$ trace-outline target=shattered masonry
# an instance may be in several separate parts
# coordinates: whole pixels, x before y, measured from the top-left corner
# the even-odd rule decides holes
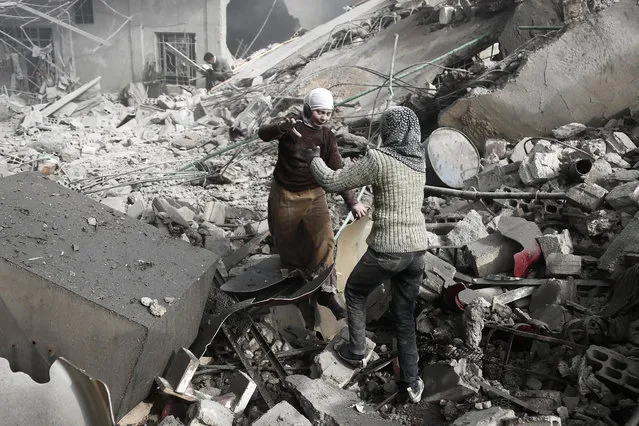
[[[634,89],[639,75],[636,1],[462,1],[372,0],[355,2],[330,22],[297,33],[293,39],[235,59],[233,77],[207,92],[202,86],[200,58],[207,49],[231,60],[225,41],[226,1],[190,2],[183,14],[193,15],[188,32],[153,32],[178,14],[175,6],[157,7],[163,0],[133,1],[92,1],[94,15],[65,2],[0,4],[5,15],[0,31],[3,88],[0,98],[0,323],[0,365],[4,367],[0,387],[16,402],[12,389],[21,389],[20,400],[54,423],[112,424],[112,415],[120,425],[422,424],[425,416],[436,425],[559,425],[636,424],[639,413],[639,97]],[[335,345],[348,338],[344,325],[309,295],[322,276],[307,279],[282,268],[268,229],[266,204],[278,147],[257,141],[255,133],[261,123],[300,113],[303,95],[316,86],[331,88],[338,106],[331,124],[346,166],[378,143],[378,115],[390,105],[407,105],[419,116],[429,167],[423,210],[430,242],[416,316],[421,375],[426,386],[419,405],[408,404],[398,377],[388,286],[381,286],[368,298],[368,367],[353,370],[336,356]],[[345,226],[346,210],[337,197],[327,196],[338,243],[337,271],[339,292],[366,246],[370,217]],[[23,418],[20,411],[0,403],[3,419]],[[72,12],[79,11],[99,24],[78,24]],[[65,386],[72,383],[91,383],[91,393]],[[115,71],[114,51],[124,58]],[[371,203],[375,196],[364,190],[363,201]],[[54,415],[55,407],[67,405],[70,410]],[[160,63],[175,60],[170,72]],[[108,16],[108,27],[97,16]]]

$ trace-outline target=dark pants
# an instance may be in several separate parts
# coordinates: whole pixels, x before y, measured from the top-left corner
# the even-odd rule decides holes
[[[414,311],[419,288],[422,282],[425,264],[425,251],[402,253],[380,253],[369,248],[355,267],[347,281],[345,292],[347,308],[351,352],[357,355],[362,355],[366,353],[365,335],[366,317],[366,304],[368,295],[383,282],[390,280],[391,286],[391,296],[390,309],[394,320],[398,345],[400,372],[400,380],[408,385],[413,385],[418,377],[418,355],[416,341]]]

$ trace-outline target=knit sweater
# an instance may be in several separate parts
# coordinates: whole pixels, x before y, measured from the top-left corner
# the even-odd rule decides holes
[[[261,126],[258,131],[259,137],[265,141],[278,140],[278,158],[273,174],[275,179],[282,187],[291,192],[300,192],[320,187],[310,172],[305,157],[305,150],[320,146],[322,159],[326,162],[331,169],[342,169],[342,160],[338,150],[336,138],[332,131],[326,128],[314,128],[298,123],[294,127],[302,136],[298,137],[290,133],[282,133],[277,124],[269,124]],[[356,195],[351,191],[340,191],[343,198],[349,209],[356,204]]]
[[[347,168],[335,171],[330,169],[321,158],[315,157],[310,166],[311,171],[320,185],[329,192],[337,192],[372,184],[374,195],[373,226],[367,241],[369,247],[378,252],[397,253],[420,251],[428,248],[427,230],[424,217],[421,211],[424,197],[425,174],[414,170],[390,156],[377,150],[370,150],[363,158]]]

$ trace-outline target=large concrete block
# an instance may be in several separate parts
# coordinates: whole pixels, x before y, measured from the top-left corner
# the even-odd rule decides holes
[[[195,248],[184,242],[170,237],[154,227],[141,223],[33,173],[24,173],[0,179],[0,237],[3,243],[0,247],[0,298],[25,335],[32,341],[33,349],[49,360],[62,356],[95,378],[104,381],[109,388],[116,417],[120,418],[148,394],[155,376],[162,373],[173,351],[189,346],[196,336],[217,260],[209,251]],[[0,356],[13,360],[24,372],[31,373],[29,363],[13,359],[12,342],[5,337],[0,343]],[[139,302],[142,297],[160,300],[167,312],[161,317],[154,316]],[[171,305],[163,303],[165,297],[176,298]]]

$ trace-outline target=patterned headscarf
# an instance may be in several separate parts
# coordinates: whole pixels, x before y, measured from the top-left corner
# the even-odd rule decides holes
[[[380,121],[380,128],[382,140],[382,146],[378,150],[391,156],[414,170],[421,172],[425,172],[425,167],[424,151],[421,144],[421,134],[418,119],[415,113],[410,109],[406,107],[397,106],[387,109],[383,114]]]

